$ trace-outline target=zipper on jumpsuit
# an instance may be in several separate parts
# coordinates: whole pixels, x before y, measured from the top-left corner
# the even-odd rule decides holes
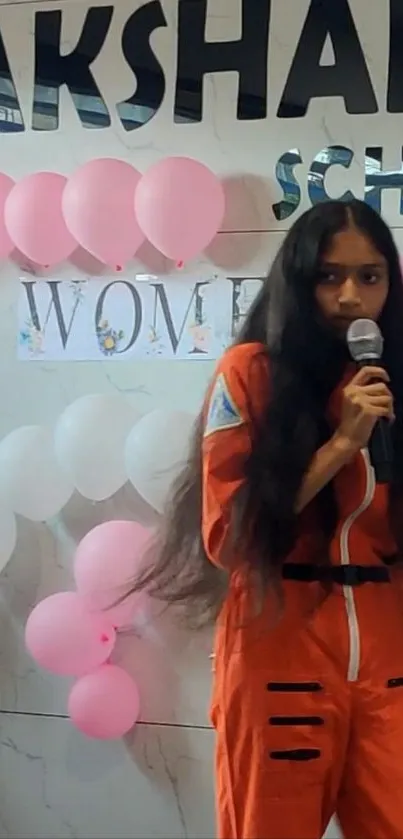
[[[375,479],[373,467],[371,465],[368,450],[364,449],[360,451],[364,461],[366,473],[366,488],[364,497],[360,504],[348,517],[343,524],[340,535],[340,547],[341,565],[346,565],[350,564],[349,546],[349,534],[352,526],[356,520],[370,505],[373,499],[375,490]],[[357,681],[359,672],[360,662],[360,637],[358,620],[354,596],[354,589],[350,586],[343,586],[343,592],[347,615],[349,634],[349,661],[347,675],[347,680],[351,682]]]

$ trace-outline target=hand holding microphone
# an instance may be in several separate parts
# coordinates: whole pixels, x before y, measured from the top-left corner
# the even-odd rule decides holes
[[[377,423],[382,418],[393,421],[394,417],[393,408],[393,398],[388,386],[389,377],[384,369],[377,367],[363,367],[357,373],[343,392],[342,418],[339,428],[339,434],[350,441],[358,450],[367,446]]]
[[[378,483],[391,483],[393,471],[393,450],[390,424],[394,419],[393,397],[388,385],[389,377],[386,371],[379,365],[383,350],[383,338],[376,323],[366,319],[358,319],[350,325],[347,335],[347,341],[351,355],[360,369],[344,390],[342,414],[339,434],[350,441],[353,447],[359,449],[368,446],[372,465],[375,472],[375,478]]]

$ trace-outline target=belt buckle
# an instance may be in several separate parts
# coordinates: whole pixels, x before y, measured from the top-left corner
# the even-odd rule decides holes
[[[355,587],[359,585],[362,585],[363,581],[362,576],[360,572],[361,570],[360,566],[354,565],[345,565],[344,568],[344,585],[351,587]]]

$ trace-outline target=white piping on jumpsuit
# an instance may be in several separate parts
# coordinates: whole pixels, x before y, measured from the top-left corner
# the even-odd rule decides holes
[[[367,448],[360,451],[365,464],[366,476],[366,488],[364,497],[359,507],[350,514],[343,524],[340,535],[340,545],[341,565],[350,565],[349,547],[348,543],[350,530],[356,520],[370,505],[373,499],[375,491],[375,477],[373,468],[370,462],[369,454]],[[360,661],[360,637],[358,620],[354,596],[354,589],[350,586],[343,586],[343,593],[345,601],[348,622],[350,647],[347,680],[351,682],[357,681],[359,673]]]

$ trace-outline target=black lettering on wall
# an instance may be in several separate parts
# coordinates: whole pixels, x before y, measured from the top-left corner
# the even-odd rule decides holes
[[[210,4],[208,10],[208,0],[179,0],[178,17],[178,41],[177,76],[174,111],[175,122],[201,122],[203,114],[203,79],[206,74],[233,71],[239,72],[239,82],[237,104],[237,120],[260,120],[265,118],[267,113],[268,33],[272,0],[242,0],[242,36],[238,41],[206,42],[205,33],[208,11],[213,12],[214,0]]]
[[[309,9],[278,109],[277,116],[281,118],[305,117],[311,98],[340,96],[344,98],[346,111],[351,114],[370,114],[378,112],[378,106],[353,17],[347,0],[311,0]],[[325,42],[330,35],[335,55],[335,64],[331,66],[321,66],[320,62]]]
[[[35,291],[36,281],[23,281],[22,283],[26,292],[31,321],[35,329],[39,332],[45,331],[53,309],[55,314],[57,324],[63,349],[65,349],[69,338],[75,317],[79,304],[79,297],[75,300],[68,323],[66,322],[61,303],[58,287],[62,281],[45,281],[49,288],[51,297],[44,321],[41,325],[35,297]]]
[[[274,215],[277,220],[284,220],[291,216],[299,207],[301,200],[301,191],[300,186],[294,172],[295,166],[303,162],[300,152],[296,149],[284,153],[277,162],[275,169],[275,175],[278,182],[281,187],[284,196],[282,200],[272,205]]]
[[[176,332],[165,287],[162,283],[149,284],[155,289],[153,324],[154,331],[156,329],[157,321],[157,307],[159,302],[166,326],[170,342],[174,353],[176,353],[179,344],[184,332],[192,306],[194,306],[194,321],[196,326],[201,326],[203,321],[203,299],[199,292],[200,288],[208,284],[208,282],[201,282],[196,283],[187,306],[183,320],[178,332]]]
[[[251,306],[258,295],[264,283],[264,278],[258,277],[248,277],[246,278],[232,277],[227,278],[232,284],[232,298],[231,321],[231,335],[234,339],[241,329]],[[246,284],[254,286],[255,290],[254,299],[250,299],[248,294],[248,307],[245,306],[245,299],[241,302],[243,287]]]
[[[383,151],[382,147],[367,147],[365,153],[365,201],[374,209],[381,214],[382,192],[385,190],[396,189],[400,190],[400,214],[403,215],[403,147],[401,151],[401,165],[399,170],[383,170]]]
[[[345,147],[334,145],[322,150],[313,160],[309,170],[307,183],[308,187],[308,192],[310,200],[313,205],[330,200],[325,184],[325,180],[327,173],[332,166],[339,165],[347,169],[349,168],[354,157],[353,151]],[[349,189],[338,199],[346,201],[353,199],[354,195]]]
[[[162,104],[165,92],[165,78],[163,69],[152,50],[150,43],[150,36],[158,28],[168,26],[161,4],[158,0],[153,0],[140,8],[131,15],[125,25],[122,36],[122,50],[125,58],[136,78],[136,89],[131,97],[117,105],[117,112],[125,130],[130,131],[143,125],[151,120]]]
[[[142,303],[140,295],[134,285],[128,281],[122,280],[117,280],[111,282],[103,288],[98,298],[95,310],[95,332],[99,327],[100,323],[104,320],[103,311],[106,296],[111,288],[119,284],[125,286],[131,293],[133,305],[133,328],[132,333],[128,342],[122,349],[116,350],[116,354],[122,354],[126,352],[133,346],[137,339],[142,325]]]
[[[74,50],[67,54],[61,55],[61,37],[62,11],[38,11],[35,16],[35,74],[32,125],[33,130],[56,130],[59,126],[59,109],[60,89],[64,84],[68,88],[83,128],[98,128],[110,126],[111,121],[109,112],[89,67],[100,53],[108,33],[113,13],[113,6],[101,6],[88,9],[78,42]]]
[[[21,109],[15,84],[11,71],[2,35],[0,34],[0,133],[15,133],[24,131],[25,127]]]
[[[389,21],[390,32],[389,35],[389,62],[388,77],[387,100],[387,111],[393,113],[403,113],[403,86],[402,82],[403,74],[403,53],[402,49],[403,37],[403,6],[401,0],[389,0],[390,4]]]

